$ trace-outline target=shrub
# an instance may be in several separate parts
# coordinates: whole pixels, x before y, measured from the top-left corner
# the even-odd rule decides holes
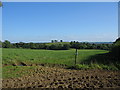
[[[102,67],[98,64],[91,64],[90,67],[92,69],[102,69]]]
[[[104,64],[101,65],[102,69],[111,70],[119,70],[116,66],[112,65],[102,65]]]
[[[84,64],[76,64],[75,67],[75,69],[89,69],[89,66]]]

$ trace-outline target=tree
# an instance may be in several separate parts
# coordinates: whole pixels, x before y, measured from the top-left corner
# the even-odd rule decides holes
[[[111,51],[114,56],[120,58],[119,56],[120,52],[120,38],[118,38],[114,43],[114,45]]]
[[[49,49],[52,50],[57,50],[57,46],[55,44],[51,44],[53,45],[49,46]]]
[[[92,45],[92,49],[97,49],[97,45],[93,43]]]
[[[29,45],[31,49],[35,49],[36,47],[34,43],[30,42]]]
[[[51,40],[51,43],[54,43],[54,40]]]
[[[120,46],[120,38],[118,38],[114,43],[115,46]]]
[[[53,43],[59,42],[56,40],[51,40],[52,44]]]
[[[21,48],[25,47],[24,46],[24,42],[19,42],[20,49]]]
[[[46,44],[44,43],[40,44],[39,45],[39,49],[46,49]]]
[[[22,48],[30,48],[29,45],[29,43],[23,43]]]
[[[3,48],[10,48],[11,47],[11,43],[7,40],[6,39],[3,43]]]
[[[63,40],[60,40],[60,42],[63,42]]]
[[[62,48],[63,50],[67,50],[70,49],[70,45],[68,44],[64,44]]]

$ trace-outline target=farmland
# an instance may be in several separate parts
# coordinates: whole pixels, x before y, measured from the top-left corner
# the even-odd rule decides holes
[[[74,64],[74,60],[75,54],[74,56],[75,52],[75,49],[67,50],[42,50],[26,49],[3,49],[3,55],[2,59],[3,59],[2,63],[5,64],[20,64],[18,63],[22,62],[26,64],[33,64],[44,63],[59,64],[73,65]],[[107,53],[109,51],[103,50],[86,50],[82,49],[84,50],[78,50],[79,56],[78,54],[77,63],[80,64],[80,62],[81,62],[88,59],[89,57],[94,55],[99,54]]]
[[[75,49],[65,50],[54,50],[34,49],[21,49],[3,48],[2,50],[2,54],[3,74],[3,88],[52,88],[109,88],[107,87],[119,88],[119,72],[118,68],[113,64],[115,63],[107,63],[111,61],[105,60],[108,58],[109,60],[109,56],[105,55],[110,51],[105,50],[89,49],[82,49],[78,50],[78,52],[77,63],[75,67]],[[107,70],[113,70],[111,71],[105,71]],[[112,71],[114,70],[118,70],[118,71]]]
[[[55,2],[47,0],[43,2],[28,2],[30,1],[22,2],[19,0],[19,2],[0,2],[0,3],[1,15],[0,14],[1,19],[0,44],[0,79],[3,82],[0,82],[0,87],[2,87],[2,90],[11,89],[32,89],[30,90],[45,88],[60,88],[60,90],[64,88],[83,90],[89,89],[92,90],[97,89],[104,90],[108,89],[112,90],[116,89],[120,90],[120,34],[117,36],[118,30],[120,28],[118,24],[117,15],[116,11],[120,11],[119,2],[113,2],[109,3],[105,2],[100,3],[98,2],[79,2],[79,0],[72,2],[70,0]]]
[[[102,89],[103,88],[110,88],[119,89],[120,87],[120,71],[116,71],[100,70],[74,70],[59,68],[55,68],[39,66],[40,67],[27,66],[23,67],[19,66],[6,66],[7,74],[11,77],[7,78],[8,79],[3,79],[3,88],[83,88],[81,89],[88,88],[92,88],[90,89],[98,88]],[[19,75],[23,74],[25,74],[22,76]],[[19,76],[20,77],[16,77],[18,74]],[[14,77],[12,77],[10,76],[14,76]],[[5,72],[4,68],[3,69]]]

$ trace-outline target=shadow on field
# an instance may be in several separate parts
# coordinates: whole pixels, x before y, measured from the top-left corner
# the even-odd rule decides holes
[[[79,63],[82,64],[103,64],[108,65],[115,64],[119,64],[120,62],[120,58],[116,57],[111,53],[107,53],[103,54],[99,54],[92,56],[91,56],[87,59]]]

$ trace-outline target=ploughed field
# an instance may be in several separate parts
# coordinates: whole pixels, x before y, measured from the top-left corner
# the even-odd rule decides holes
[[[26,74],[20,77],[13,78],[9,78],[3,79],[3,88],[110,88],[119,89],[120,87],[120,71],[116,71],[102,70],[93,70],[95,69],[89,70],[73,70],[60,68],[54,67],[34,66],[24,66],[24,67],[15,74],[17,74],[25,72]],[[10,68],[9,66],[5,66],[9,68],[14,72],[18,71],[15,69],[18,69],[22,66],[11,66],[16,68]]]
[[[67,50],[43,50],[23,49],[2,49],[2,54],[3,74],[3,86],[1,87],[6,88],[120,88],[120,71],[118,70],[104,70],[100,67],[107,68],[109,68],[109,66],[102,65],[102,66],[98,64],[96,59],[93,61],[97,62],[94,64],[90,60],[91,66],[83,64],[81,66],[81,63],[84,63],[84,61],[88,61],[89,64],[89,58],[98,54],[105,54],[109,52],[105,50],[78,50],[77,64],[80,64],[78,69],[82,68],[82,70],[75,70],[74,68],[70,69],[67,68],[70,67],[74,66],[75,49]],[[117,68],[112,64],[110,65],[113,65],[112,68]],[[101,59],[105,59],[104,57]],[[89,69],[85,69],[89,67]]]

